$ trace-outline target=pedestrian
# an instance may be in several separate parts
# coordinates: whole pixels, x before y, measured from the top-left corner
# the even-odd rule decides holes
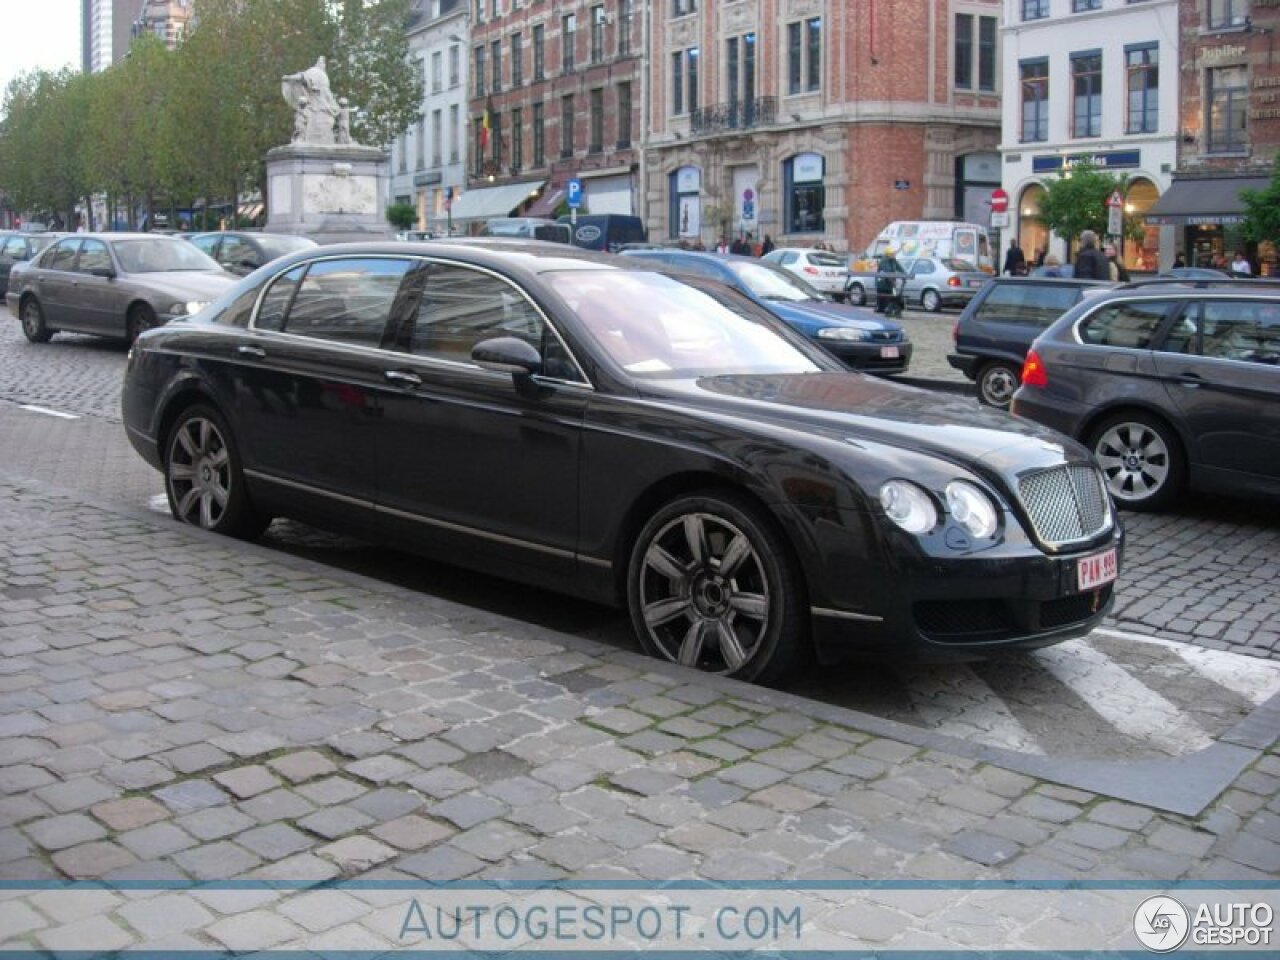
[[[762,249],[763,255],[767,255],[773,251],[775,247],[770,235],[766,234],[762,245]]]
[[[1021,276],[1026,274],[1026,258],[1014,237],[1010,242],[1003,265],[1002,274],[1012,276]]]
[[[901,302],[897,294],[898,275],[903,273],[902,267],[895,257],[896,250],[891,246],[885,248],[877,263],[876,292],[876,312],[891,316],[900,316],[902,311]]]
[[[745,240],[741,232],[734,240],[730,248],[730,253],[737,256],[745,255],[747,251]]]
[[[1123,263],[1119,261],[1116,248],[1113,244],[1108,243],[1104,249],[1104,253],[1109,265],[1109,273],[1110,279],[1114,282],[1128,282],[1130,278],[1129,274]]]
[[[1034,264],[1037,268],[1045,265],[1047,260],[1048,252],[1047,246],[1043,246],[1038,249]]]
[[[1173,269],[1186,269],[1186,264],[1184,256],[1182,252],[1178,251],[1175,256],[1172,266]]]
[[[728,239],[722,234],[715,248],[716,253],[722,254],[726,254],[730,252],[730,245]]]
[[[1252,266],[1243,251],[1237,249],[1234,260],[1230,264],[1230,271],[1236,275],[1250,277],[1253,275]]]
[[[1080,235],[1080,250],[1077,256],[1074,273],[1075,277],[1079,279],[1092,279],[1105,281],[1110,279],[1110,265],[1102,252],[1097,249],[1097,234],[1091,230],[1085,230]]]
[[[1046,277],[1055,277],[1059,278],[1063,277],[1063,273],[1061,269],[1061,261],[1056,255],[1046,255],[1041,265],[1044,269],[1043,275]]]

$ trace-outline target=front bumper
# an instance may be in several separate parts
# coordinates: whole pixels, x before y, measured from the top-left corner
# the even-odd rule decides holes
[[[822,347],[851,369],[879,373],[902,373],[908,369],[913,351],[913,344],[906,340],[895,343],[884,343],[868,341],[842,341],[815,339],[812,341]],[[885,348],[896,348],[897,356],[884,356]]]

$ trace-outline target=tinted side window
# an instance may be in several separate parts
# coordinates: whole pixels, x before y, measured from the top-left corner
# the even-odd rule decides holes
[[[260,259],[252,245],[244,239],[238,238],[226,238],[217,258],[224,266],[247,266],[251,264],[257,265]]]
[[[303,265],[295,268],[275,280],[265,294],[254,325],[257,330],[279,331],[283,329],[285,315],[307,267]]]
[[[1010,323],[1045,328],[1078,301],[1081,293],[1077,287],[1030,283],[994,284],[976,312],[976,317],[984,321]]]
[[[211,257],[215,256],[215,248],[221,238],[216,235],[206,236],[193,238],[189,241],[199,249]]]
[[[96,240],[85,240],[80,251],[77,267],[79,272],[86,273],[96,269],[110,269],[112,265],[109,253],[104,243]]]
[[[1202,352],[1204,356],[1221,359],[1273,364],[1280,364],[1280,302],[1268,303],[1253,301],[1213,301],[1202,304]]]
[[[1145,302],[1119,303],[1103,307],[1084,320],[1080,326],[1080,335],[1083,342],[1106,346],[1139,349],[1149,349],[1154,335],[1172,305],[1170,301],[1143,301]]]
[[[68,270],[72,269],[77,251],[81,241],[77,238],[60,242],[42,261],[42,266],[49,269],[62,270]]]
[[[319,261],[311,265],[298,288],[286,316],[283,330],[287,333],[366,347],[381,347],[391,311],[410,261],[401,259],[354,258]]]
[[[19,237],[10,237],[0,250],[0,255],[16,260],[24,259],[26,249],[25,242]]]

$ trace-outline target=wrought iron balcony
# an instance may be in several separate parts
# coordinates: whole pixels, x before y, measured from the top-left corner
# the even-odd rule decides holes
[[[774,124],[776,120],[777,97],[760,97],[752,99],[719,104],[692,110],[690,116],[692,134],[710,133],[727,130],[740,130]]]

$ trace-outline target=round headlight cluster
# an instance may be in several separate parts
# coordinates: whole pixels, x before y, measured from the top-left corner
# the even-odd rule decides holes
[[[890,480],[881,487],[880,494],[881,504],[887,516],[900,527],[909,533],[922,534],[936,527],[938,516],[932,500],[921,488],[902,480]]]
[[[963,480],[955,480],[947,485],[945,493],[948,510],[954,520],[976,539],[990,538],[996,532],[998,525],[998,517],[994,506],[988,497],[976,486]]]
[[[862,341],[867,340],[869,335],[867,331],[851,327],[829,327],[818,330],[817,337],[821,339],[852,341]]]

